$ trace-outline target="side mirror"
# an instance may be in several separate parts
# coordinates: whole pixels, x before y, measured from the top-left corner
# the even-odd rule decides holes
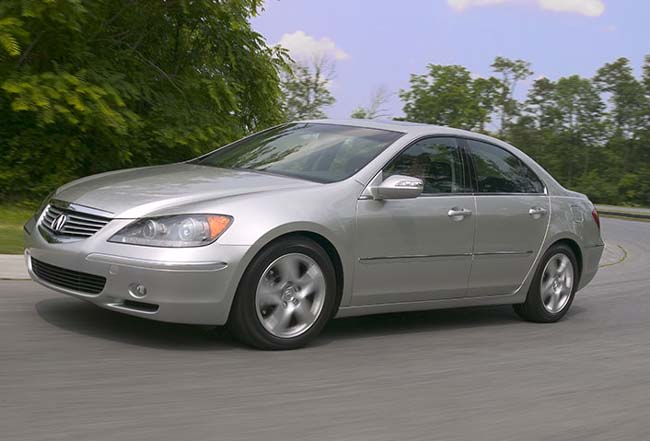
[[[387,178],[379,185],[371,188],[371,193],[375,199],[408,199],[417,197],[423,192],[423,182],[421,179],[407,176],[398,175],[394,175]]]

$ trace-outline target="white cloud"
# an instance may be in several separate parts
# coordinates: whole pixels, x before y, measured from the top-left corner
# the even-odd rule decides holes
[[[606,9],[603,0],[446,0],[449,6],[458,11],[462,11],[471,7],[488,6],[507,4],[534,5],[541,9],[555,12],[574,13],[592,17],[596,17],[602,15]]]
[[[460,11],[464,10],[471,7],[478,6],[486,6],[502,4],[508,3],[512,3],[514,0],[447,0],[447,3],[453,8]]]
[[[327,37],[323,37],[317,39],[300,30],[293,33],[285,33],[277,44],[278,44],[288,49],[292,57],[297,60],[316,57],[327,57],[336,60],[345,60],[351,57],[343,50],[336,46],[334,41]]]
[[[605,9],[605,6],[602,0],[538,0],[539,6],[543,9],[558,12],[571,12],[593,17],[599,16],[603,14]]]

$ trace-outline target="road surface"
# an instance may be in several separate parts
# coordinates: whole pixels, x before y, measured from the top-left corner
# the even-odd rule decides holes
[[[344,319],[331,322],[322,337],[310,348],[289,352],[259,352],[236,344],[224,333],[216,336],[197,327],[152,322],[110,312],[47,290],[29,281],[0,281],[0,440],[157,440],[190,441],[205,440],[496,440],[573,440],[650,440],[650,223],[602,219],[606,241],[623,246],[628,255],[623,262],[603,268],[590,286],[580,292],[567,319],[551,326],[520,322],[508,307],[439,311]]]

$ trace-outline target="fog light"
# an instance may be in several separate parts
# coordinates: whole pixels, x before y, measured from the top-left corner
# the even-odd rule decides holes
[[[145,297],[147,293],[147,290],[145,286],[141,284],[137,283],[133,283],[129,285],[129,292],[133,297],[140,298]]]

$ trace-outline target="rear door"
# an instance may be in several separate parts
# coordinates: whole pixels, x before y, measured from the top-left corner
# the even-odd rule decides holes
[[[354,279],[353,305],[409,302],[462,297],[466,295],[474,236],[474,199],[467,185],[462,156],[455,138],[432,137],[417,141],[397,156],[382,172],[382,180],[396,174],[420,178],[424,183],[423,195],[413,199],[387,200],[360,199],[357,204],[357,233],[356,242],[357,258]]]
[[[475,177],[476,215],[476,230],[473,260],[467,296],[505,295],[514,293],[522,283],[530,270],[544,240],[549,223],[549,199],[544,185],[531,169],[512,153],[499,146],[475,140],[468,139],[466,149],[470,155]]]

